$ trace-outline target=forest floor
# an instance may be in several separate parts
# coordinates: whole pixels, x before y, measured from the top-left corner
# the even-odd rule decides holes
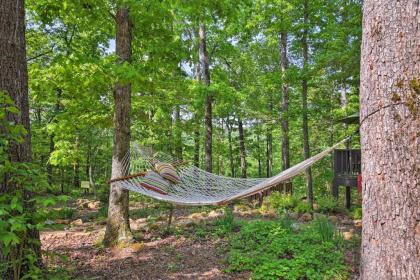
[[[212,208],[174,209],[170,233],[166,233],[167,221],[167,210],[157,205],[147,205],[143,202],[138,203],[134,202],[130,206],[130,221],[131,227],[137,241],[125,247],[109,249],[103,247],[101,243],[105,229],[105,218],[98,218],[98,213],[102,211],[99,201],[79,199],[67,203],[66,208],[74,211],[71,218],[50,220],[48,228],[41,232],[42,249],[44,253],[44,261],[49,269],[55,272],[51,274],[51,279],[63,279],[63,274],[72,279],[222,279],[249,279],[250,274],[246,272],[236,273],[228,273],[224,271],[227,267],[225,256],[228,241],[214,235],[209,235],[207,230],[202,229],[210,226],[214,220],[223,215],[221,209]],[[359,221],[353,221],[342,214],[334,216],[337,220],[337,227],[343,235],[345,239],[349,240],[360,235],[361,226]],[[234,209],[235,219],[275,219],[277,214],[270,212],[262,213],[247,206],[241,206]],[[359,248],[346,252],[346,260],[353,274],[353,279],[357,276],[359,257]]]

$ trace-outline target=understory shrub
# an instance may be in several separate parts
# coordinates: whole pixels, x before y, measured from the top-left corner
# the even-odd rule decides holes
[[[318,211],[322,213],[336,212],[339,210],[338,207],[338,203],[336,199],[329,195],[325,196],[323,196],[319,197],[316,201],[318,206]]]
[[[292,210],[299,204],[300,200],[300,199],[295,196],[286,194],[282,194],[279,192],[274,192],[274,193],[270,195],[268,199],[271,207],[278,210]]]
[[[218,219],[216,220],[215,225],[216,227],[215,234],[219,236],[223,236],[233,231],[236,225],[234,218],[233,210],[229,207],[225,207],[224,210],[224,215]]]
[[[310,213],[313,211],[311,205],[305,201],[302,200],[298,197],[294,195],[284,194],[279,193],[281,192],[276,192],[272,194],[271,194],[268,199],[270,207],[280,212],[291,211],[296,212],[301,214],[306,213]]]
[[[240,232],[230,236],[229,241],[229,247],[227,257],[228,265],[228,271],[251,271],[251,279],[277,280],[278,279],[347,279],[349,274],[349,270],[346,266],[344,260],[344,249],[341,244],[341,240],[336,240],[333,227],[327,220],[320,219],[313,222],[296,233],[287,228],[288,223],[284,223],[279,221],[254,221],[243,225]]]
[[[360,207],[356,207],[352,209],[351,208],[350,215],[349,213],[350,218],[355,219],[362,219],[362,208]]]

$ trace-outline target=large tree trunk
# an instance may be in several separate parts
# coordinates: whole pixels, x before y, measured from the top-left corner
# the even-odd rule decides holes
[[[240,155],[241,171],[241,177],[243,178],[247,178],[247,165],[246,156],[245,137],[244,133],[243,124],[241,118],[238,118],[238,122],[239,142]]]
[[[303,129],[303,138],[304,154],[304,158],[307,159],[310,157],[309,139],[308,118],[308,108],[307,104],[308,86],[307,68],[308,62],[308,44],[307,39],[308,33],[308,29],[309,5],[308,0],[304,0],[304,29],[302,38],[303,54],[303,65],[302,88],[302,99],[303,121],[302,127]],[[308,168],[305,173],[306,173],[307,185],[307,200],[312,207],[313,203],[313,188],[312,175],[311,168]]]
[[[31,147],[31,140],[29,112],[28,83],[28,77],[26,57],[25,22],[25,9],[23,0],[2,0],[0,3],[0,25],[0,91],[6,92],[11,97],[14,102],[16,107],[21,111],[18,115],[11,112],[7,112],[6,117],[7,121],[21,125],[26,129],[27,133],[22,142],[12,144],[8,152],[10,161],[13,163],[32,162]],[[35,227],[28,229],[25,235],[21,240],[22,244],[16,246],[22,246],[24,254],[22,266],[20,269],[20,275],[16,275],[10,265],[11,255],[4,255],[3,248],[0,248],[0,261],[5,268],[0,278],[6,279],[11,278],[20,279],[29,269],[28,261],[27,257],[32,254],[35,258],[34,263],[35,266],[41,266],[41,257],[39,233]],[[15,194],[17,189],[22,189],[23,213],[27,213],[28,223],[35,224],[30,213],[35,213],[34,204],[28,200],[32,199],[34,194],[25,189],[17,183],[9,183],[6,174],[6,178],[2,178],[0,185],[0,196],[7,193]]]
[[[361,108],[361,134],[363,189],[363,219],[361,273],[361,279],[420,279],[420,193],[419,150],[420,136],[419,132],[420,80],[420,39],[419,1],[409,0],[400,3],[390,0],[365,0],[364,7],[360,94]]]
[[[131,84],[125,84],[117,83],[114,92],[115,105],[114,120],[114,141],[111,178],[126,176],[128,171],[123,167],[123,158],[130,148],[130,122],[131,100]],[[105,246],[109,246],[121,243],[131,242],[133,238],[130,228],[129,220],[128,201],[129,196],[128,191],[111,184],[110,196],[109,200],[108,217],[104,241]],[[119,7],[116,16],[116,27],[117,31],[116,38],[116,53],[121,62],[131,62],[132,24],[129,17],[129,10],[124,7]]]
[[[212,94],[208,91],[206,95],[205,106],[205,168],[207,172],[212,172],[212,103],[213,101]],[[209,87],[210,83],[209,60],[206,45],[206,32],[204,23],[200,23],[199,28],[199,58],[201,66],[201,70],[203,80],[206,87]]]

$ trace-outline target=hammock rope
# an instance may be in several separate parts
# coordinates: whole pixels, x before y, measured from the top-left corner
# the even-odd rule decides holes
[[[155,199],[179,205],[188,205],[192,206],[209,205],[221,205],[226,204],[232,201],[250,196],[271,188],[283,182],[286,182],[298,175],[329,154],[337,147],[352,138],[348,137],[312,157],[301,162],[271,178],[234,178],[213,174],[178,160],[171,156],[163,153],[153,153],[151,149],[142,148],[135,143],[132,144],[130,150],[123,158],[123,167],[126,174],[132,174],[125,177],[111,179],[109,182],[114,185],[128,190],[136,192]],[[143,178],[147,170],[153,170],[155,161],[171,163],[175,167],[181,179],[180,183],[172,184],[171,183],[166,195],[146,188],[141,185]]]

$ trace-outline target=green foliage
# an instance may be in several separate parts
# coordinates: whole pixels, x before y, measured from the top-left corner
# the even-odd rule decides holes
[[[328,219],[327,217],[317,217],[312,223],[312,229],[318,233],[324,243],[328,241],[331,242],[334,240],[335,232],[334,226],[332,224]]]
[[[311,205],[305,201],[300,199],[298,196],[286,194],[281,194],[280,192],[276,192],[272,194],[271,194],[268,199],[270,207],[280,212],[289,211],[297,212],[297,213],[301,214],[306,213],[310,213],[313,211]]]
[[[215,230],[215,234],[219,236],[224,236],[233,231],[237,225],[234,218],[233,212],[231,208],[227,206],[227,207],[224,208],[224,215],[216,220],[215,224],[216,228]]]
[[[298,213],[300,214],[307,213],[312,213],[313,211],[312,207],[308,202],[304,201],[299,201],[299,202],[293,210]]]
[[[286,194],[286,195],[279,192],[274,192],[274,193],[270,195],[268,199],[271,207],[274,209],[281,210],[292,210],[300,203],[300,199],[298,197],[291,195]]]
[[[228,271],[251,271],[251,279],[347,279],[349,271],[344,262],[344,253],[342,248],[338,246],[338,242],[333,235],[331,236],[325,221],[315,221],[307,227],[295,234],[281,223],[277,222],[257,221],[243,225],[239,233],[230,236],[230,245],[227,259],[229,264]]]
[[[360,207],[356,207],[352,208],[349,214],[350,218],[355,219],[355,220],[358,219],[362,219],[362,208]]]
[[[2,189],[3,191],[0,196],[0,247],[5,258],[0,265],[0,275],[5,275],[6,271],[13,271],[9,276],[19,280],[21,277],[34,278],[40,278],[41,274],[36,253],[29,244],[36,244],[40,241],[31,233],[42,226],[43,216],[43,211],[31,211],[28,206],[35,203],[39,197],[32,197],[30,201],[25,197],[35,189],[41,187],[44,181],[36,165],[26,162],[12,162],[9,156],[9,150],[14,148],[23,141],[26,134],[25,130],[21,125],[8,121],[7,114],[19,114],[19,112],[8,95],[0,91],[0,177],[3,181]],[[28,267],[28,275],[21,275],[22,266]]]
[[[317,198],[316,203],[317,203],[318,211],[324,213],[329,213],[338,211],[339,209],[337,200],[332,197],[331,195],[326,195],[328,196],[322,196]]]

